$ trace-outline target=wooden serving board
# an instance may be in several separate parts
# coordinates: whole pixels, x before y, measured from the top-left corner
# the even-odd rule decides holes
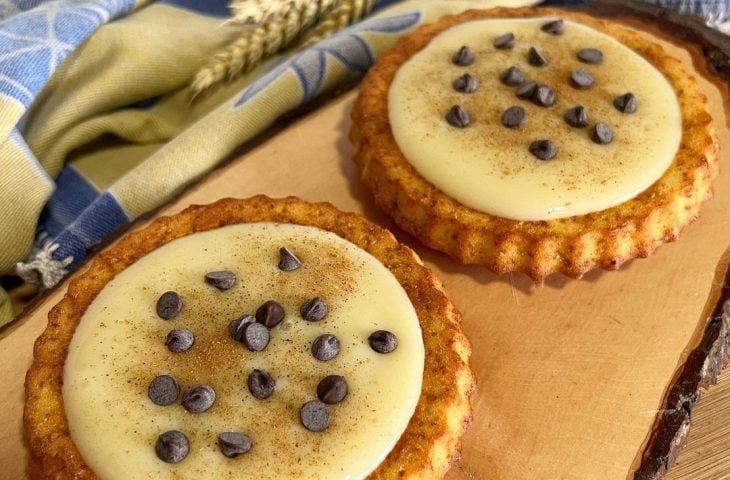
[[[276,197],[294,195],[313,201],[327,200],[343,210],[356,211],[393,231],[400,240],[416,249],[427,264],[437,272],[463,316],[465,332],[473,344],[472,366],[479,386],[473,399],[474,421],[464,438],[462,459],[449,474],[449,480],[482,479],[633,479],[667,393],[688,357],[705,333],[708,318],[706,305],[718,262],[730,240],[730,175],[722,174],[716,183],[716,197],[704,206],[700,220],[686,229],[679,242],[661,247],[652,258],[632,261],[616,272],[592,271],[581,280],[550,277],[543,288],[535,288],[524,275],[497,276],[480,267],[458,265],[441,254],[422,247],[418,241],[401,231],[378,209],[359,181],[347,138],[350,108],[356,92],[350,92],[297,122],[216,171],[159,211],[159,216],[174,213],[193,203],[208,203],[225,196],[247,197],[261,192]],[[0,335],[0,374],[4,393],[0,417],[0,479],[25,479],[26,453],[22,438],[23,379],[32,357],[32,343],[45,326],[48,311],[66,292],[63,283]],[[730,408],[730,375],[724,381],[694,410],[695,430],[690,436],[690,446],[668,479],[730,479],[729,428],[724,421]],[[730,148],[730,129],[726,110],[727,91],[703,77],[699,81],[709,100],[723,150]],[[698,48],[691,52],[660,40],[689,69],[707,75]],[[722,159],[720,168],[729,169],[728,160]],[[148,220],[138,221],[133,228],[142,227]],[[705,451],[707,444],[718,450]]]

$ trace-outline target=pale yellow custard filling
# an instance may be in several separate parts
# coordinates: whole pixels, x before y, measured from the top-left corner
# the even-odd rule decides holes
[[[413,415],[421,390],[424,360],[422,334],[414,307],[395,277],[375,258],[337,235],[311,227],[262,223],[229,226],[180,238],[150,253],[115,277],[102,291],[83,316],[72,341],[65,366],[63,396],[72,437],[85,461],[101,479],[362,479],[374,470],[393,448]],[[229,336],[228,322],[244,313],[252,313],[269,298],[279,301],[286,311],[285,321],[272,329],[269,346],[262,352],[251,352]],[[157,407],[147,396],[148,384],[161,373],[175,376],[183,392],[192,385],[207,384],[215,390],[218,399],[206,413],[188,413],[179,403]],[[303,428],[298,411],[305,402],[315,399],[318,381],[330,374],[343,375],[350,389],[343,402],[331,406],[332,420],[328,429],[317,434]],[[190,440],[190,453],[179,464],[166,464],[155,455],[156,437],[168,430],[181,430]],[[253,439],[253,449],[233,460],[223,456],[216,442],[219,432],[240,431]],[[278,382],[273,396],[258,401],[247,390],[246,379],[253,368],[267,370]],[[342,346],[339,355],[329,362],[316,361],[311,352],[312,341],[322,333],[336,334]],[[181,313],[167,322],[154,313],[158,297],[167,290],[176,290],[184,300]],[[172,328],[187,328],[195,334],[195,344],[188,352],[171,353],[163,342]],[[318,322],[307,322],[300,317],[299,306],[313,296],[323,296],[329,307],[329,316]],[[398,338],[398,348],[390,354],[375,353],[368,344],[368,335],[379,329],[392,331]],[[237,282],[229,291],[219,291],[203,281],[205,273],[217,270],[236,272]],[[286,246],[304,262],[300,269],[288,273],[277,269],[279,246]]]
[[[541,31],[541,26],[554,18],[498,19],[467,22],[446,30],[400,67],[390,87],[388,103],[390,125],[399,148],[410,164],[429,182],[464,205],[492,215],[518,220],[550,220],[604,210],[634,197],[654,183],[672,162],[681,140],[681,114],[675,93],[663,75],[642,57],[606,34],[577,23],[566,21],[563,35],[554,36]],[[514,65],[524,72],[526,80],[549,85],[558,97],[553,107],[544,108],[515,96],[516,87],[505,86],[500,80],[500,73]],[[537,160],[528,149],[532,141],[550,139],[558,146],[557,157],[547,161]],[[526,123],[517,129],[507,128],[500,123],[502,112],[515,105],[524,107],[527,114]],[[573,128],[564,121],[564,112],[577,105],[585,106],[590,119],[588,128]],[[465,128],[455,128],[445,121],[446,112],[454,105],[462,105],[471,114],[471,123]],[[573,69],[584,69],[596,79],[593,87],[586,90],[573,88],[568,80]],[[613,129],[613,141],[606,146],[591,141],[591,127],[601,121]],[[632,92],[638,101],[637,113],[629,114],[618,111],[613,104],[614,97]],[[466,73],[477,79],[481,87],[474,93],[459,93],[452,86],[454,79]],[[576,58],[578,51],[585,48],[597,48],[603,52],[603,63],[587,65]],[[458,67],[450,59],[462,45],[468,46],[475,55],[474,64]],[[528,64],[528,49],[536,46],[548,60],[548,65],[539,67]],[[515,35],[514,48],[501,50],[492,45],[496,38],[509,32]]]

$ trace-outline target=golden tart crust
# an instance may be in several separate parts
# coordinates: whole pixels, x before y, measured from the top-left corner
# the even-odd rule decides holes
[[[24,424],[30,455],[29,473],[32,479],[98,479],[85,463],[71,438],[62,395],[63,369],[70,342],[84,312],[110,280],[128,266],[155,249],[179,237],[236,223],[273,222],[314,226],[341,236],[374,256],[393,273],[408,295],[417,313],[423,334],[425,357],[422,391],[413,417],[394,448],[368,479],[400,478],[415,479],[442,478],[458,454],[459,438],[471,420],[470,396],[474,387],[474,380],[468,364],[471,348],[460,327],[461,316],[448,299],[440,282],[411,249],[399,243],[390,232],[371,223],[355,213],[345,213],[326,203],[309,203],[294,197],[279,199],[257,196],[246,200],[224,199],[206,206],[192,206],[173,216],[160,218],[142,230],[125,235],[117,244],[97,256],[86,271],[70,282],[66,296],[50,311],[48,326],[35,343],[33,362],[25,381],[26,398]]]
[[[698,216],[701,203],[712,196],[711,183],[718,173],[717,142],[705,95],[701,93],[696,79],[684,71],[679,60],[666,55],[663,49],[629,28],[580,13],[547,8],[496,8],[487,10],[472,10],[425,25],[399,40],[393,48],[381,57],[362,82],[360,94],[353,107],[350,139],[354,146],[354,159],[359,167],[362,179],[372,192],[378,205],[391,215],[399,226],[419,238],[425,245],[443,252],[464,264],[480,264],[497,273],[524,272],[537,282],[556,271],[575,278],[594,268],[617,269],[623,262],[636,257],[648,257],[660,244],[677,239],[681,230]],[[493,18],[524,18],[536,16],[552,16],[576,21],[610,35],[645,58],[665,76],[677,94],[682,116],[682,141],[671,165],[659,180],[636,197],[614,207],[584,215],[543,221],[520,221],[495,216],[467,207],[444,193],[423,178],[410,164],[399,149],[389,124],[388,103],[389,87],[399,68],[441,32],[463,22]]]

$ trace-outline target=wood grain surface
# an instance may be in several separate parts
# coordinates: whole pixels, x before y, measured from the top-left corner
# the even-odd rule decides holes
[[[652,258],[630,262],[617,272],[595,271],[578,281],[560,277],[549,278],[544,288],[534,288],[524,275],[496,276],[479,267],[458,265],[397,229],[376,206],[358,181],[347,137],[353,92],[339,98],[215,172],[158,213],[171,214],[193,203],[207,203],[226,196],[245,197],[260,193],[276,196],[297,195],[308,200],[327,200],[343,210],[359,211],[371,220],[390,228],[400,240],[414,247],[441,279],[464,318],[464,330],[474,345],[473,367],[479,384],[474,403],[474,422],[464,438],[462,459],[449,474],[448,479],[626,479],[647,437],[667,385],[706,321],[701,316],[717,262],[730,241],[730,175],[719,176],[715,198],[705,205],[700,219],[685,231],[678,242],[661,247]],[[65,293],[63,284],[21,319],[0,333],[0,374],[5,392],[0,417],[0,479],[25,479],[25,452],[22,440],[23,377],[32,356],[32,342],[45,326],[47,311]],[[726,374],[696,407],[687,448],[668,478],[693,480],[730,478],[730,429],[724,420],[730,410],[730,374]],[[723,107],[726,98],[712,83],[700,81],[710,101],[724,150],[730,147],[730,131]],[[666,45],[692,69],[692,59],[685,51]],[[721,168],[728,168],[727,160],[721,160]]]

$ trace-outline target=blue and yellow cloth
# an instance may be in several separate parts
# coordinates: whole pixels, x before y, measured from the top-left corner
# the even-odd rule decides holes
[[[15,273],[30,282],[49,288],[81,262],[104,237],[161,204],[224,160],[233,150],[272,124],[277,117],[354,77],[362,75],[398,37],[426,21],[469,8],[531,3],[521,0],[415,0],[400,2],[302,52],[282,54],[267,61],[249,74],[192,103],[189,85],[192,77],[213,52],[228,41],[236,28],[222,22],[229,12],[225,0],[172,0],[155,2],[140,0],[0,0],[0,273]],[[713,21],[725,20],[729,0],[721,2],[670,0],[680,10],[711,13]],[[0,326],[15,315],[9,295],[0,288]]]

